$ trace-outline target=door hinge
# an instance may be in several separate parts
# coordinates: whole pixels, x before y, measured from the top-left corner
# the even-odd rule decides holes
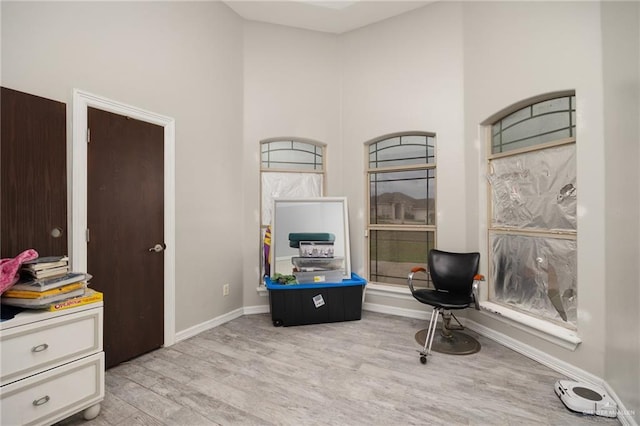
[[[87,143],[90,143],[90,128],[87,128]]]
[[[89,243],[90,241],[90,231],[87,227],[86,232],[86,242]]]

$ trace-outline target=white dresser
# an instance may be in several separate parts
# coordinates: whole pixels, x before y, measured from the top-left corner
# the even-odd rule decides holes
[[[48,312],[32,310],[19,313],[12,319],[0,322],[0,424],[4,426],[25,425],[49,425],[83,410],[86,419],[95,418],[100,412],[100,403],[104,398],[104,377],[105,367],[103,347],[103,303],[99,302],[57,312]]]

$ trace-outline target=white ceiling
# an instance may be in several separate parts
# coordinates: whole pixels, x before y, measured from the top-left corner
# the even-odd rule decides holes
[[[229,0],[224,2],[243,18],[250,20],[270,23],[312,30],[338,34],[353,30],[421,7],[435,0],[419,0],[391,0],[383,1],[377,0],[337,1],[298,1],[294,0],[276,1],[263,0],[261,1]]]

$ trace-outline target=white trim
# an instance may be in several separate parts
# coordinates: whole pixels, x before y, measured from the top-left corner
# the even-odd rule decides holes
[[[491,302],[485,301],[480,303],[481,308],[485,315],[489,315],[494,319],[532,334],[570,350],[573,352],[582,341],[575,331],[553,324],[547,321],[530,316]]]
[[[393,315],[410,318],[427,320],[430,318],[431,310],[417,310],[404,308],[394,307],[386,305],[365,302],[363,306],[363,310],[374,312]]]
[[[388,285],[377,283],[368,283],[366,287],[368,292],[372,295],[407,300],[415,300],[412,295],[408,287],[401,287]]]
[[[490,339],[531,359],[571,379],[578,381],[582,381],[602,387],[608,392],[610,397],[615,401],[618,407],[618,420],[624,425],[637,425],[632,415],[632,411],[626,409],[617,395],[609,385],[601,378],[575,366],[552,356],[535,348],[485,326],[466,318],[463,322],[465,326],[481,335]]]
[[[82,91],[78,89],[73,89],[73,108],[72,127],[73,131],[72,154],[72,238],[71,263],[74,270],[87,271],[87,250],[85,237],[87,226],[87,113],[89,107],[124,115],[164,127],[164,242],[166,246],[164,253],[164,346],[169,346],[175,343],[175,184],[175,119],[161,115]]]
[[[176,335],[176,343],[197,335],[201,333],[214,328],[235,319],[245,315],[262,314],[269,312],[269,305],[257,305],[255,306],[239,308],[232,311],[179,332]]]
[[[481,335],[490,339],[502,345],[526,356],[574,380],[581,380],[598,385],[603,385],[604,381],[600,378],[590,373],[526,344],[478,323],[466,317],[464,324],[465,326]]]
[[[497,304],[485,301],[480,303],[484,315],[488,315],[502,322],[570,350],[574,351],[581,341],[576,332],[540,319],[525,315]],[[414,300],[408,287],[393,286],[370,282],[367,286],[367,295],[404,300]],[[419,310],[397,308],[390,306],[365,303],[364,309],[376,312],[392,314],[414,318],[426,318],[431,309]],[[423,317],[419,314],[424,312]]]
[[[617,395],[611,386],[605,381],[603,381],[602,386],[611,398],[616,402],[617,406],[617,418],[623,426],[638,426],[638,425],[634,418],[634,411],[626,408]]]
[[[190,338],[208,330],[216,327],[232,320],[240,317],[244,315],[244,308],[239,308],[232,311],[217,317],[194,326],[190,327],[185,330],[176,333],[176,343],[186,339]]]
[[[427,305],[424,310],[409,309],[365,302],[363,306],[364,310],[381,313],[394,315],[411,318],[428,320],[430,316],[431,310]],[[495,331],[468,318],[461,317],[459,318],[463,325],[475,331],[484,336],[489,338],[526,355],[533,359],[538,360],[535,356],[530,356],[526,353],[512,347],[516,344],[522,344],[516,340]],[[569,346],[560,339],[551,340],[548,336],[541,336],[542,337],[559,345],[574,350],[576,346]],[[532,330],[522,327],[523,330],[530,332]],[[398,295],[394,295],[390,297],[403,298]],[[388,295],[381,291],[378,295]],[[554,367],[554,369],[564,372],[563,370],[559,370]],[[531,351],[537,351],[532,348]],[[586,380],[592,382],[594,380]]]
[[[588,372],[510,337],[478,323],[468,318],[459,318],[464,326],[475,332],[523,355],[571,379],[591,383],[603,387],[618,406],[618,419],[624,426],[638,426],[633,417],[633,411],[627,410],[612,388],[603,379]],[[370,303],[364,303],[363,310],[412,318],[428,320],[430,311],[415,310]]]
[[[573,380],[582,381],[603,387],[618,406],[618,420],[625,426],[638,426],[633,417],[633,411],[626,409],[620,399],[607,382],[599,377],[501,333],[466,318],[462,318],[463,325],[483,336],[519,353]],[[177,341],[181,341],[218,326],[244,315],[269,313],[269,308],[266,304],[242,308],[239,308],[231,312],[178,333],[176,337]],[[426,320],[430,317],[428,311],[400,308],[377,304],[365,303],[363,309],[368,311]]]
[[[245,315],[260,314],[269,313],[270,309],[269,305],[253,305],[255,306],[244,307],[243,310],[243,314]]]

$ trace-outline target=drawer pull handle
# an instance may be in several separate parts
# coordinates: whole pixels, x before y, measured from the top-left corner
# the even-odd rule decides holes
[[[48,395],[45,396],[39,399],[33,401],[33,405],[36,406],[40,406],[48,402],[49,402],[50,398]]]
[[[47,349],[48,349],[48,344],[44,343],[43,343],[32,348],[32,352],[37,353],[37,352],[41,352]]]

